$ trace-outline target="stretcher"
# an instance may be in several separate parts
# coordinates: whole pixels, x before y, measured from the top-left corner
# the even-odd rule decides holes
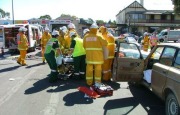
[[[74,72],[73,60],[72,56],[63,56],[62,63],[62,64],[58,66],[59,78],[62,79],[66,80],[67,79],[72,77]]]

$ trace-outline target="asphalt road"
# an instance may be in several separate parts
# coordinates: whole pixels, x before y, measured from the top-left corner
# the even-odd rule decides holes
[[[114,89],[113,96],[102,97],[95,99],[90,99],[88,100],[84,98],[84,94],[78,91],[77,88],[80,86],[85,86],[85,81],[81,80],[79,81],[71,79],[65,80],[59,80],[55,83],[49,83],[47,75],[51,72],[47,64],[42,64],[41,57],[37,56],[28,56],[27,61],[28,66],[19,66],[15,60],[17,56],[12,56],[4,58],[0,58],[0,115],[127,115],[164,115],[165,107],[163,102],[159,98],[146,88],[142,86],[135,86],[131,85],[129,86],[127,82],[108,82],[108,84]]]

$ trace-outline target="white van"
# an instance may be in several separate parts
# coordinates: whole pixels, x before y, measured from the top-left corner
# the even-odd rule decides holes
[[[166,30],[162,30],[157,36],[159,41],[161,42],[165,42],[172,41],[177,42],[180,38],[180,30],[179,29],[175,30],[171,30],[165,29]]]
[[[27,32],[25,34],[27,37],[29,44],[29,50],[31,51],[35,51],[35,49],[38,44],[39,38],[40,40],[40,35],[39,33],[40,31],[38,27],[30,24],[14,24],[10,25],[6,25],[8,26],[0,25],[0,30],[2,31],[0,35],[1,37],[2,35],[2,41],[3,47],[9,49],[11,51],[17,50],[18,47],[17,42],[17,35],[19,31],[18,31],[20,27],[25,26],[23,27],[27,28]]]

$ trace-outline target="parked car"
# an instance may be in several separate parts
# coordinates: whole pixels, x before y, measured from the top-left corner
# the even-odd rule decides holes
[[[140,49],[141,47],[141,45],[137,42],[135,38],[133,37],[127,36],[129,37],[125,37],[125,41],[129,43],[135,43]]]
[[[128,46],[133,44],[129,43],[119,43],[117,47],[117,50],[115,58],[113,64],[113,80],[116,81],[125,81],[138,83],[142,84],[150,89],[154,93],[163,100],[165,101],[165,111],[167,115],[179,115],[180,113],[180,60],[180,43],[163,43],[156,46],[144,60],[143,57],[141,53],[138,49],[139,48],[134,49],[133,53],[131,55],[133,56],[126,56],[127,54],[128,53],[122,51],[128,49],[127,45]],[[120,55],[121,52],[125,53],[124,56]],[[133,47],[137,46],[134,43]],[[135,54],[134,56],[134,52],[136,52]]]
[[[132,37],[136,40],[140,39],[138,38],[140,37],[136,35],[131,33],[125,33],[124,36],[127,37]]]

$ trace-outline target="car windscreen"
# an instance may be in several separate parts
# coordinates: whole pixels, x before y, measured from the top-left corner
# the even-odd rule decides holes
[[[129,43],[133,43],[137,41],[132,37],[127,37],[127,39]]]
[[[127,58],[131,58],[140,59],[141,58],[141,54],[139,50],[138,49],[137,45],[133,44],[125,43],[120,43],[119,51],[119,55],[122,55],[119,57]]]

